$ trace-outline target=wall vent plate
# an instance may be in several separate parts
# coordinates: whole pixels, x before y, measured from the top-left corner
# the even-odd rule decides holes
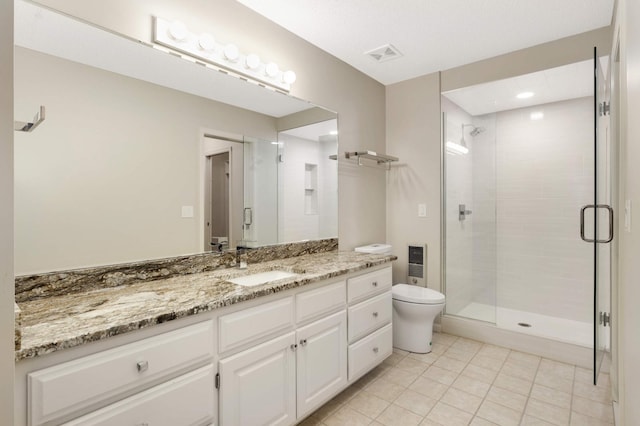
[[[426,286],[426,274],[427,252],[427,244],[408,244],[408,283],[422,286]]]

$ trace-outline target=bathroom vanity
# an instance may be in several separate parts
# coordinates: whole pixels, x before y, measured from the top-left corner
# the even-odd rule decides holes
[[[330,251],[251,264],[247,270],[224,268],[150,281],[142,279],[124,285],[96,288],[48,297],[35,297],[20,303],[22,323],[21,349],[16,351],[16,425],[222,425],[295,424],[384,360],[392,351],[391,312],[391,262],[396,257],[348,252]],[[234,285],[230,280],[271,271],[289,271],[291,276],[253,286]]]

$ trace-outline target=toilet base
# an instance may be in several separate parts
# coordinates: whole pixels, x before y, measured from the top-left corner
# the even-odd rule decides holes
[[[396,325],[397,323],[394,318],[393,325],[393,347],[405,351],[424,354],[432,352],[432,327],[428,328],[423,325],[420,327],[411,327],[415,330],[400,330]]]
[[[432,349],[433,326],[434,318],[444,309],[444,304],[426,305],[405,302],[393,300],[393,315],[392,319],[393,327],[393,346],[398,349],[416,353],[429,353]]]

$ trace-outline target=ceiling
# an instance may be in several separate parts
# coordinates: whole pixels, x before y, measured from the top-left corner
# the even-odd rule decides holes
[[[476,85],[443,93],[443,95],[452,101],[472,116],[476,116],[496,112],[584,97],[593,96],[594,84],[594,64],[592,59],[580,62],[532,73]],[[530,92],[532,96],[522,100],[516,96],[524,92]]]
[[[382,83],[387,85],[422,75],[455,67],[610,25],[612,20],[614,0],[362,0],[237,0],[241,3]],[[387,44],[392,45],[403,55],[389,61],[379,62],[364,53]]]

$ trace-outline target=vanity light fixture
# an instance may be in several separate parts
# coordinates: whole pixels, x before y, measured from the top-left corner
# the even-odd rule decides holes
[[[227,44],[224,48],[223,52],[226,59],[232,62],[236,62],[237,61],[239,56],[239,52],[237,46],[233,44]]]
[[[215,48],[215,40],[213,36],[207,33],[202,33],[198,39],[198,43],[201,49],[209,52],[214,50]]]
[[[544,113],[541,111],[535,111],[537,112],[533,112],[530,114],[530,118],[532,121],[541,120],[544,118]]]
[[[526,99],[530,98],[534,96],[534,92],[527,91],[523,92],[522,92],[515,96],[519,99]]]
[[[155,16],[154,21],[154,38],[155,48],[161,46],[180,53],[182,58],[193,62],[204,61],[207,67],[213,68],[243,79],[288,92],[297,78],[296,73],[290,70],[281,70],[275,62],[262,62],[259,56],[255,53],[243,54],[234,43],[220,44],[212,34],[204,33],[197,35],[190,32],[184,23],[177,21],[169,21]]]
[[[290,71],[285,71],[282,76],[282,79],[284,83],[289,84],[289,85],[294,83],[296,81],[297,77],[294,71],[288,70]]]
[[[277,64],[273,62],[271,62],[266,65],[265,70],[265,74],[269,77],[273,78],[277,76],[280,70]]]
[[[174,39],[178,41],[183,41],[187,37],[188,33],[187,29],[184,23],[180,21],[174,21],[169,25],[169,29],[168,31],[170,36]]]
[[[254,54],[248,54],[245,60],[245,66],[249,69],[253,70],[257,69],[260,65],[261,64],[259,55]]]

